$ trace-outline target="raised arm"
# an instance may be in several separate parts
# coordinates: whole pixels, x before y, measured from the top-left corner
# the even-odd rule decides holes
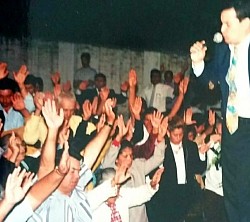
[[[39,179],[40,179],[49,173],[54,169],[55,163],[56,145],[56,141],[59,127],[61,126],[64,118],[62,109],[61,108],[58,115],[56,107],[54,100],[47,100],[42,108],[42,112],[48,127],[48,132],[47,137],[45,141],[45,143],[42,149],[41,156],[40,166],[39,168],[38,175]]]
[[[115,119],[115,115],[112,109],[112,101],[113,100],[109,99],[105,102],[104,108],[105,106],[106,120],[106,121],[103,127],[99,132],[88,144],[85,149],[84,156],[84,161],[90,170],[91,169],[95,161],[106,141],[112,128]]]

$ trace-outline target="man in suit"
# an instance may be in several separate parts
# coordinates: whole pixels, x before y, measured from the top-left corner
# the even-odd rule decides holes
[[[250,221],[250,175],[249,171],[250,167],[250,151],[249,147],[250,141],[250,77],[250,50],[249,46],[250,40],[250,1],[235,1],[224,7],[221,13],[221,20],[222,22],[221,31],[224,38],[224,42],[216,45],[214,57],[209,63],[204,63],[204,59],[207,49],[205,45],[205,41],[197,42],[191,46],[190,50],[194,74],[202,81],[207,81],[212,80],[220,82],[222,97],[223,132],[222,139],[222,155],[223,183],[225,203],[229,221],[234,222],[245,222]]]
[[[199,152],[196,143],[187,140],[183,138],[185,125],[183,119],[175,115],[169,123],[168,130],[168,138],[163,165],[166,170],[163,173],[158,192],[147,205],[147,209],[149,221],[166,222],[166,221],[175,222],[183,221],[195,198],[195,188],[197,188],[195,178],[195,174],[200,174],[204,171],[206,166],[205,155],[201,154],[202,161],[199,156]]]
[[[126,91],[127,89],[121,87],[121,91],[123,91],[119,94],[115,93],[116,92],[112,89],[109,89],[106,84],[106,77],[104,74],[100,73],[97,73],[94,78],[94,82],[95,88],[82,90],[80,94],[76,94],[76,98],[81,107],[85,100],[89,100],[92,102],[94,98],[94,97],[98,97],[104,102],[108,98],[116,98],[118,104],[121,104],[125,102],[127,98],[126,95]],[[100,96],[100,94],[101,90],[102,92]],[[107,98],[103,98],[103,97],[107,97]]]

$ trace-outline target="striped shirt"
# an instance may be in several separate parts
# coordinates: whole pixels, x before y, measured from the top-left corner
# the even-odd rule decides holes
[[[34,213],[28,222],[53,222],[57,221],[64,222],[72,222],[70,221],[79,222],[92,222],[92,212],[84,191],[85,186],[86,186],[92,177],[92,173],[87,167],[86,165],[81,166],[80,177],[79,181],[76,187],[70,196],[65,195],[61,193],[57,190],[49,197],[43,203]]]

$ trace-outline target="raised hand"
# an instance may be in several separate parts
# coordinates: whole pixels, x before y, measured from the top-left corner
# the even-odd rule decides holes
[[[97,111],[98,103],[98,98],[99,97],[95,96],[92,102],[92,115],[96,115]]]
[[[137,75],[135,70],[133,69],[131,69],[129,73],[129,80],[128,81],[129,87],[135,87],[137,84]]]
[[[167,132],[168,126],[168,116],[166,116],[162,121],[159,127],[157,141],[158,139],[158,143],[159,142],[163,141]]]
[[[164,171],[164,167],[159,168],[156,172],[155,172],[151,181],[150,184],[153,189],[157,188],[156,187],[159,183],[161,179],[161,177]]]
[[[67,140],[68,142],[70,132],[69,127],[69,121],[67,120],[66,119],[63,123],[62,128],[61,126],[60,131],[58,135],[58,142],[62,147],[63,145]]]
[[[108,87],[103,87],[100,92],[99,95],[102,101],[106,101],[109,95],[110,91]]]
[[[11,99],[11,100],[13,104],[13,108],[18,111],[24,110],[25,109],[25,105],[24,100],[22,96],[19,92],[16,92]]]
[[[101,115],[98,122],[96,126],[97,132],[99,132],[102,128],[103,127],[106,120],[106,118],[105,114],[101,114]]]
[[[57,128],[57,129],[62,125],[64,118],[64,116],[63,109],[61,108],[58,115],[55,103],[55,101],[53,100],[47,99],[49,100],[45,101],[44,106],[42,108],[42,112],[48,127],[51,128]]]
[[[59,98],[58,97],[61,93],[62,92],[62,88],[60,84],[56,84],[54,87],[53,91],[54,93],[55,98]]]
[[[192,113],[192,108],[188,108],[184,113],[184,120],[186,125],[191,125],[196,123],[196,121],[194,120],[192,120],[193,112]]]
[[[189,77],[184,77],[184,79],[180,82],[179,87],[179,93],[182,94],[186,94],[189,82]]]
[[[80,89],[78,90],[84,91],[82,90],[86,90],[89,85],[89,82],[87,80],[83,80],[84,81],[80,81],[82,82],[80,83],[78,88]]]
[[[214,126],[215,122],[215,111],[209,110],[209,111],[208,115],[209,113],[208,122],[210,126]]]
[[[119,131],[116,137],[116,139],[119,143],[121,141],[123,137],[127,134],[128,130],[128,128],[129,127],[125,126],[124,120],[122,115],[119,115],[117,119],[117,124]]]
[[[59,72],[55,72],[55,73],[51,75],[51,79],[54,85],[55,86],[59,84],[60,84],[60,73]]]
[[[130,104],[130,109],[132,113],[135,118],[135,119],[140,120],[140,115],[142,107],[142,101],[141,97],[136,97],[134,103],[135,104]]]
[[[72,85],[70,80],[67,80],[66,82],[62,84],[62,88],[64,92],[70,92],[72,87],[71,85]]]
[[[1,79],[5,78],[8,74],[9,73],[7,69],[7,63],[1,62],[0,63],[0,79]]]
[[[193,64],[197,64],[200,63],[204,60],[207,48],[205,45],[205,41],[198,41],[192,45],[190,49],[190,56],[193,63]]]
[[[115,119],[115,115],[112,109],[113,103],[111,99],[107,99],[104,105],[104,110],[107,118],[107,122],[112,125]]]
[[[92,106],[89,100],[85,100],[82,106],[83,114],[83,120],[88,121],[90,118],[92,114]]]
[[[112,185],[119,185],[123,183],[128,180],[131,176],[130,172],[129,174],[128,172],[128,168],[125,166],[122,165],[116,169],[116,173],[114,178],[113,179],[112,183],[114,184]]]
[[[4,199],[9,203],[14,205],[15,204],[24,198],[25,195],[29,189],[32,185],[33,184],[32,180],[34,176],[34,174],[28,173],[26,173],[25,169],[21,171],[21,168],[19,167],[17,168],[15,168],[12,174],[9,174],[6,184],[5,195]]]
[[[18,84],[19,85],[25,84],[24,83],[24,82],[26,78],[29,73],[26,65],[22,65],[18,71],[17,72],[13,72],[14,79]]]
[[[153,127],[153,128],[158,130],[159,127],[162,121],[163,117],[162,113],[158,111],[154,111],[152,116],[151,119],[151,123]]]
[[[69,150],[69,146],[68,141],[65,141],[64,144],[64,150],[59,164],[58,169],[61,174],[65,174],[65,176],[68,172],[70,167],[69,155],[68,150]]]
[[[34,103],[36,107],[36,109],[41,110],[42,110],[42,106],[44,105],[44,98],[45,96],[43,92],[36,92],[34,98]]]

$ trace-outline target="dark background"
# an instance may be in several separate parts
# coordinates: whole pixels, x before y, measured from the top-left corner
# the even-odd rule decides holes
[[[40,39],[52,41],[62,41],[80,43],[84,43],[109,47],[121,47],[140,50],[153,50],[171,52],[186,52],[194,41],[204,39],[211,40],[214,33],[220,29],[220,12],[223,0],[120,0],[15,0],[1,0],[0,7],[0,35],[10,38],[26,39]]]

